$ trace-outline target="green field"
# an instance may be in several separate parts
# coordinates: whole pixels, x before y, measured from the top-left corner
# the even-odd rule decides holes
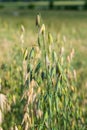
[[[75,69],[76,69],[77,75],[77,83],[76,83],[78,94],[78,98],[81,99],[80,102],[81,108],[82,106],[83,111],[85,111],[84,116],[85,114],[85,121],[87,124],[87,118],[86,120],[87,112],[86,110],[87,106],[87,61],[87,12],[85,11],[78,11],[80,12],[72,11],[40,11],[40,15],[42,16],[42,23],[45,23],[46,27],[46,33],[51,32],[51,33],[54,38],[54,42],[56,42],[59,44],[56,44],[56,53],[60,46],[64,46],[65,48],[65,54],[68,55],[71,51],[72,48],[76,49],[75,50],[75,55],[72,62],[74,70]],[[9,9],[8,11],[5,9],[0,11],[0,66],[2,66],[2,64],[7,64],[11,63],[13,56],[11,55],[13,50],[14,46],[21,46],[20,38],[21,32],[21,26],[22,24],[25,28],[24,39],[25,40],[24,47],[28,47],[31,48],[37,41],[37,34],[38,30],[35,24],[35,19],[38,12],[37,10],[33,11],[25,10],[26,11],[18,10],[13,10]],[[0,73],[2,73],[1,77],[3,77],[3,72]]]

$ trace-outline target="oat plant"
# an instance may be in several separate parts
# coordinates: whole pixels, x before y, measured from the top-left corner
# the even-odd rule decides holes
[[[3,80],[3,85],[6,84],[11,91],[11,93],[8,93],[8,98],[10,103],[11,109],[11,111],[7,114],[3,124],[2,123],[2,128],[4,128],[4,130],[10,129],[11,130],[81,130],[85,130],[84,120],[82,116],[82,111],[80,107],[79,106],[79,102],[77,92],[76,83],[75,85],[76,79],[76,72],[73,68],[72,63],[74,55],[74,50],[73,48],[68,56],[64,53],[64,47],[58,44],[59,46],[57,51],[56,48],[57,44],[52,35],[50,32],[47,34],[45,25],[41,22],[40,17],[38,14],[36,20],[36,25],[38,29],[37,45],[36,43],[33,47],[33,44],[31,49],[29,48],[25,48],[24,45],[24,34],[26,30],[25,30],[23,24],[21,27],[22,30],[21,35],[21,47],[16,47],[14,52],[15,54],[12,63],[8,68],[9,78]],[[3,97],[2,103],[0,100],[0,114],[4,104],[6,104],[6,98],[4,95],[0,95],[0,97]],[[1,116],[0,118],[0,123],[1,121]],[[9,122],[10,119],[10,124]]]

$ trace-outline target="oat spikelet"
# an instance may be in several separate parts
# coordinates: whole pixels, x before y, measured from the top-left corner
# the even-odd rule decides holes
[[[27,74],[27,61],[25,60],[23,60],[23,80],[25,85],[26,80],[27,76],[26,78]]]
[[[53,42],[53,38],[51,34],[52,33],[48,33],[48,40],[49,44],[52,44]]]
[[[6,96],[4,94],[0,93],[0,107],[1,111],[8,110],[10,109],[9,106]]]
[[[17,126],[16,125],[14,130],[18,130]]]
[[[61,57],[64,53],[64,47],[61,47],[60,53]]]
[[[45,34],[45,25],[43,23],[40,30],[40,34]]]
[[[25,29],[23,25],[21,25],[21,33],[20,40],[23,45],[24,42],[24,35]]]
[[[21,25],[21,30],[23,34],[25,31],[25,29],[23,25]]]
[[[28,113],[26,112],[24,115],[22,123],[23,125],[25,121],[25,123],[28,122],[29,122],[29,118],[30,118]]]
[[[20,40],[23,45],[24,41],[24,34],[21,34],[20,39]]]
[[[37,118],[41,118],[43,114],[43,113],[39,108],[36,112],[36,114]]]
[[[67,62],[70,64],[71,61],[70,56],[67,56]]]
[[[75,68],[73,71],[73,75],[76,82],[77,79],[77,76]]]
[[[41,57],[41,51],[38,46],[35,48],[36,52],[36,59],[40,59]]]
[[[75,50],[74,52],[74,47],[71,51],[70,56],[71,61],[72,60],[74,56]]]
[[[40,16],[39,13],[36,17],[36,26],[40,27]]]

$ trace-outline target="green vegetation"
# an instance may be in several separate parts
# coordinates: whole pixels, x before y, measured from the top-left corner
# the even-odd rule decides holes
[[[27,2],[21,2],[23,1],[19,2],[21,1],[17,2],[12,3],[14,2],[1,2],[0,5],[1,7],[8,8],[18,8],[22,6],[23,7],[27,9],[30,5],[30,9],[31,9],[31,5],[33,5],[35,9],[43,9],[44,8],[49,9],[49,6],[52,7],[50,9],[54,9],[52,8],[57,9],[59,9],[56,7],[63,7],[61,8],[65,7],[63,8],[68,7],[72,9],[73,6],[73,9],[77,8],[77,9],[81,8],[84,9],[85,1],[56,1],[50,0],[52,1],[37,1],[31,2],[33,1]]]
[[[86,43],[87,39],[86,35],[87,29],[87,12],[67,12],[59,11],[61,12],[51,11],[41,11],[41,14],[43,17],[46,28],[44,24],[42,19],[39,23],[39,15],[37,18],[37,28],[35,25],[35,20],[37,11],[30,11],[26,10],[24,13],[22,10],[17,10],[17,11],[9,9],[7,13],[7,9],[0,12],[0,80],[0,98],[2,99],[0,102],[0,116],[4,118],[0,122],[1,126],[5,130],[10,129],[21,130],[27,129],[34,130],[39,129],[43,130],[52,129],[59,130],[63,129],[80,130],[86,130],[87,125],[87,111],[86,107],[87,103],[86,97],[87,83],[86,79],[87,75],[87,62],[86,58],[87,52],[87,47]],[[75,76],[77,71],[77,77]],[[5,12],[3,16],[3,11]]]

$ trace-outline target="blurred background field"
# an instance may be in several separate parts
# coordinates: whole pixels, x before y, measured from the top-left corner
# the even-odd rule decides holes
[[[87,42],[87,12],[85,11],[81,12],[71,11],[58,11],[60,12],[54,11],[40,11],[40,13],[43,19],[44,23],[46,23],[46,27],[50,33],[51,32],[55,39],[56,41],[56,37],[63,39],[64,39],[65,45],[67,49],[66,51],[70,51],[71,48],[74,48],[75,50],[74,66],[76,69],[78,74],[77,75],[79,79],[78,82],[78,88],[83,94],[83,95],[86,100],[87,80]],[[19,40],[20,34],[20,25],[23,24],[25,28],[26,32],[25,33],[25,41],[26,46],[32,46],[36,40],[37,36],[37,29],[35,25],[35,18],[38,11],[31,11],[27,10],[25,11],[21,11],[7,10],[9,11],[4,11],[0,13],[0,63],[5,60],[5,61],[10,59],[11,58],[10,54],[11,48],[14,44],[20,44],[20,38]]]
[[[15,4],[11,3],[10,4],[4,3],[5,4],[0,3],[0,8],[1,6],[0,13],[0,64],[11,62],[12,57],[11,54],[12,49],[14,46],[15,45],[20,45],[20,36],[21,32],[20,27],[22,25],[24,25],[25,29],[24,40],[25,38],[25,46],[31,48],[34,43],[37,42],[37,29],[35,24],[35,20],[37,13],[38,15],[39,12],[42,17],[42,23],[43,21],[46,25],[46,28],[48,32],[51,32],[54,37],[54,41],[59,40],[59,41],[63,40],[63,43],[65,47],[65,52],[68,54],[73,47],[75,50],[75,56],[73,62],[73,66],[76,70],[77,74],[77,83],[79,99],[81,96],[81,104],[83,108],[86,112],[85,112],[85,116],[87,116],[87,111],[86,111],[87,107],[87,11],[81,10],[78,11],[74,10],[72,11],[71,9],[70,11],[66,10],[65,11],[63,7],[61,10],[49,10],[46,8],[46,10],[42,9],[41,5],[44,5],[45,7],[49,4],[48,2],[44,2],[42,3],[39,1],[33,4],[27,3],[25,1],[25,4],[21,2]],[[81,6],[84,5],[84,1],[76,1],[76,3],[75,5],[78,4]],[[37,4],[40,6],[39,9],[34,9],[34,4],[36,5]],[[62,2],[59,3],[55,2],[54,3],[57,7],[57,4],[62,5]],[[24,8],[28,5],[30,4],[29,8],[32,8],[29,10],[28,8]],[[71,4],[68,2],[67,4],[65,1],[65,5]],[[71,5],[74,5],[73,0]],[[58,47],[58,45],[56,45],[56,50]],[[78,8],[81,9],[83,9],[82,8]]]

